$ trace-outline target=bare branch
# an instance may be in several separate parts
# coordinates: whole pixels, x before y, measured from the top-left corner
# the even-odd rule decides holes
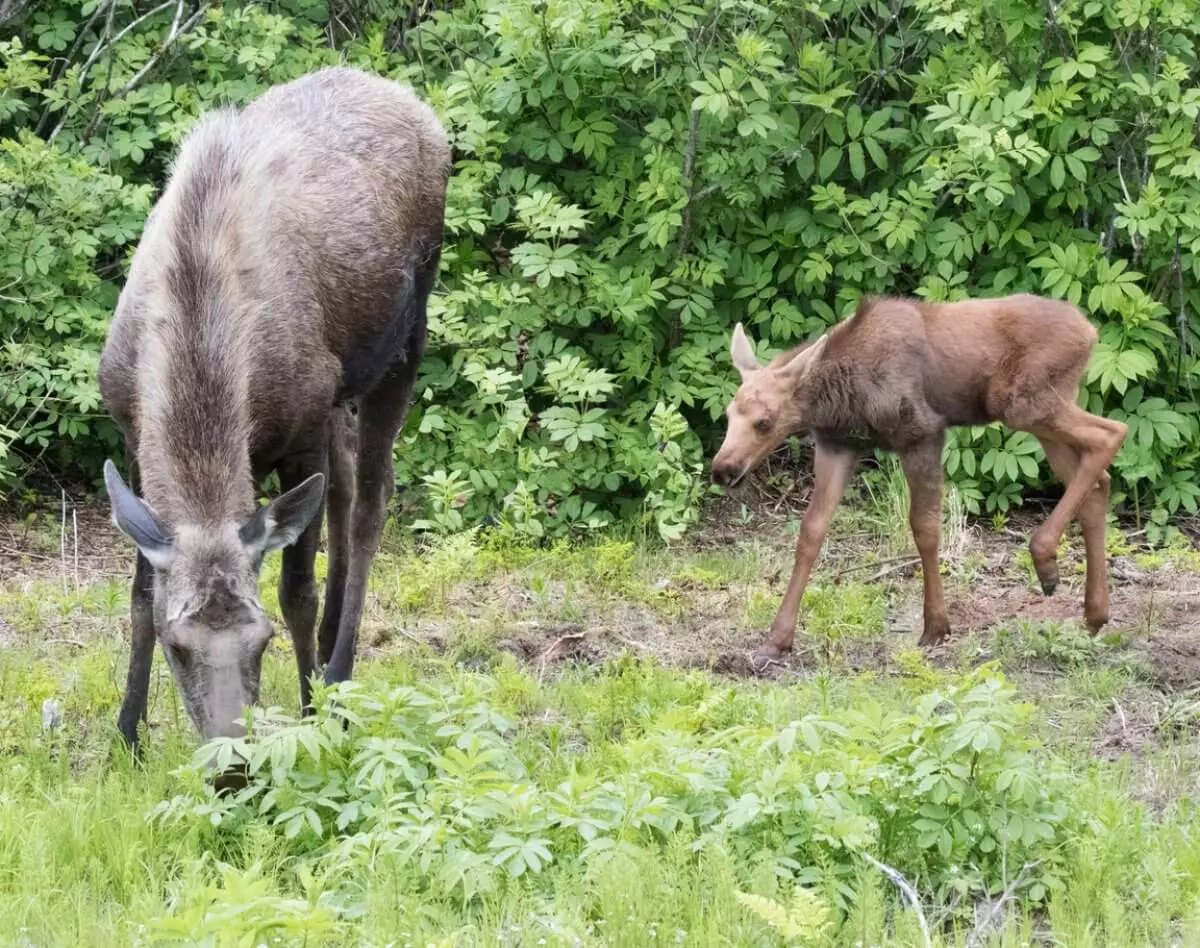
[[[1028,871],[1036,867],[1040,861],[1034,861],[1025,864],[1016,876],[1005,889],[998,900],[992,904],[986,915],[979,920],[965,943],[965,948],[976,948],[985,934],[993,919],[1007,901],[1012,898],[1017,888],[1023,880]]]
[[[74,42],[60,65],[51,76],[51,82],[56,82],[69,70],[80,50],[89,32],[101,16],[106,16],[105,29],[97,39],[98,46],[111,28],[112,19],[117,0],[103,0],[96,8],[79,32]],[[52,111],[52,105],[47,105],[35,128],[35,134],[42,135]]]
[[[916,916],[922,932],[925,948],[933,948],[928,923],[921,907],[919,895],[913,887],[897,870],[882,863],[867,853],[863,852],[859,854],[868,862],[884,874],[898,887],[909,902]]]
[[[208,4],[203,4],[181,27],[180,22],[185,4],[184,0],[179,0],[175,15],[170,32],[157,53],[152,56],[143,66],[110,100],[120,99],[134,89],[147,74],[154,68],[177,39],[189,31],[199,20],[208,9]]]
[[[0,0],[0,23],[6,22],[21,13],[28,4],[29,0]]]
[[[117,5],[115,1],[108,5],[105,28],[83,65],[76,80],[79,90],[83,89],[84,81],[94,65],[105,52],[109,51],[126,35],[142,23],[172,5],[177,0],[169,0],[136,18],[113,36],[112,28]],[[47,139],[48,143],[52,143],[64,128],[70,111],[66,110]]]
[[[688,137],[684,152],[683,181],[688,193],[687,200],[683,209],[681,228],[674,255],[674,261],[678,260],[686,250],[691,237],[693,206],[697,197],[694,187],[694,172],[697,153],[701,114],[699,109],[693,108],[689,115]]]

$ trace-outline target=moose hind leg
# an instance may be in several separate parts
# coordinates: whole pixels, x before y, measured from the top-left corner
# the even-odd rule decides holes
[[[349,533],[349,558],[345,588],[336,640],[325,674],[325,681],[330,684],[351,679],[358,629],[362,616],[371,568],[385,525],[387,504],[395,491],[395,477],[392,453],[395,439],[404,422],[416,373],[416,359],[395,366],[376,389],[365,400],[359,411],[358,436],[359,440],[354,501]]]
[[[1043,422],[1024,428],[1044,442],[1048,440],[1062,443],[1072,448],[1078,457],[1078,463],[1067,482],[1064,494],[1045,521],[1034,532],[1029,545],[1034,565],[1045,595],[1052,595],[1058,583],[1057,547],[1068,523],[1077,516],[1084,501],[1096,487],[1121,446],[1127,433],[1127,426],[1123,423],[1093,415],[1068,402],[1059,413]]]
[[[316,656],[315,631],[318,608],[318,592],[315,577],[315,559],[319,544],[323,513],[323,504],[294,543],[282,550],[282,565],[278,588],[281,610],[293,644],[299,674],[301,707],[305,715],[311,711],[311,688]],[[323,455],[323,446],[315,464],[312,455],[287,460],[280,468],[281,487],[285,492],[297,486],[314,473],[327,474],[327,464]]]
[[[358,415],[355,490],[349,534],[349,557],[342,612],[339,617],[336,641],[325,674],[327,684],[349,680],[352,674],[357,638],[371,569],[386,518],[387,504],[396,490],[393,457],[394,443],[407,415],[416,378],[426,345],[427,303],[438,273],[440,257],[440,238],[432,242],[423,260],[415,269],[413,289],[407,309],[408,325],[408,343],[402,358],[395,361],[382,381],[361,400]]]
[[[1106,530],[1111,478],[1105,470],[1079,506],[1077,517],[1080,524],[1085,548],[1086,574],[1084,601],[1085,623],[1094,635],[1109,620],[1109,595],[1107,576]],[[1079,463],[1078,453],[1068,445],[1043,437],[1041,442],[1051,468],[1064,485],[1069,483]]]
[[[137,551],[134,575],[132,583],[130,611],[131,623],[131,646],[125,693],[118,717],[118,729],[137,758],[139,751],[138,725],[147,719],[148,692],[156,638],[153,605],[154,571],[152,566],[142,553]],[[136,461],[136,447],[128,443],[126,451],[130,472],[130,488],[139,494],[141,489],[140,475]]]

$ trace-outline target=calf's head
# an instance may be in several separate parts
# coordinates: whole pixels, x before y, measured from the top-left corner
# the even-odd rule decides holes
[[[734,330],[731,343],[732,362],[741,375],[742,383],[726,410],[727,428],[724,442],[712,462],[712,476],[715,483],[726,486],[734,485],[784,442],[791,435],[803,429],[807,423],[802,384],[823,350],[827,339],[824,335],[815,342],[765,366],[758,361],[742,326],[739,322]]]
[[[242,734],[244,709],[258,700],[262,657],[274,630],[258,598],[258,575],[264,555],[292,544],[316,515],[323,501],[324,477],[318,473],[241,521],[205,526],[182,524],[168,530],[151,508],[124,483],[110,460],[103,467],[115,525],[132,540],[154,569],[153,613],[156,632],[189,714],[204,739]]]

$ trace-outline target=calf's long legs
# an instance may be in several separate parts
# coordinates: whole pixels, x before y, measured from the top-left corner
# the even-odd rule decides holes
[[[1094,635],[1109,620],[1109,594],[1107,582],[1107,554],[1105,538],[1111,478],[1107,471],[1103,471],[1079,506],[1077,517],[1080,523],[1085,548],[1086,572],[1084,603],[1085,623]],[[1073,447],[1044,436],[1040,440],[1051,468],[1064,485],[1069,484],[1079,465],[1079,455]]]
[[[1050,419],[1029,426],[1011,425],[1032,432],[1045,445],[1047,441],[1065,445],[1073,450],[1077,462],[1068,476],[1065,493],[1045,521],[1034,532],[1029,545],[1034,565],[1045,595],[1052,595],[1058,583],[1057,547],[1068,523],[1079,515],[1084,502],[1095,489],[1123,443],[1128,427],[1123,423],[1089,414],[1071,403],[1064,403],[1063,409]],[[1094,523],[1095,500],[1082,515]],[[1067,460],[1064,454],[1060,454],[1060,464]]]
[[[910,497],[910,525],[922,565],[924,596],[923,607],[924,625],[920,646],[932,646],[941,642],[950,632],[939,566],[940,535],[943,482],[942,455],[945,435],[940,431],[937,436],[901,453],[900,460],[908,484]]]
[[[811,498],[804,514],[796,547],[793,571],[782,603],[766,639],[755,652],[753,662],[757,668],[777,659],[792,649],[799,608],[811,571],[824,543],[836,508],[843,494],[857,457],[849,450],[825,446],[818,442],[814,456],[814,481]]]

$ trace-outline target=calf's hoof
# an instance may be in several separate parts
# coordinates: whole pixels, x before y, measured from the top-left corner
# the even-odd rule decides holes
[[[782,649],[769,641],[761,644],[753,653],[750,660],[752,669],[757,673],[762,672],[772,663],[780,660],[787,650]]]
[[[1044,595],[1049,596],[1054,593],[1059,582],[1059,570],[1057,560],[1057,552],[1055,548],[1044,549],[1035,537],[1031,542],[1030,549],[1034,567]]]
[[[918,643],[919,647],[927,648],[936,646],[942,643],[949,635],[949,622],[944,620],[940,622],[926,623],[923,633]]]

